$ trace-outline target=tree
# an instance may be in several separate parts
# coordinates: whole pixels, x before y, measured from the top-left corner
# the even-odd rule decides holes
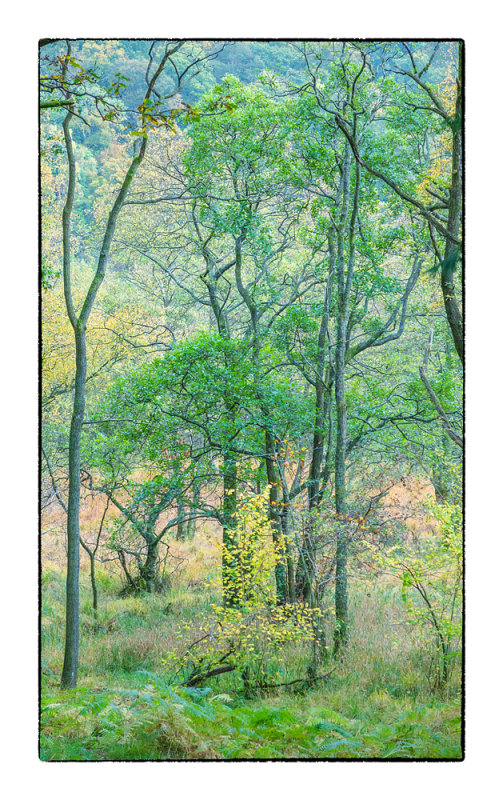
[[[265,376],[275,371],[274,363],[264,357],[269,329],[273,322],[302,291],[308,275],[283,268],[285,255],[291,253],[297,212],[283,172],[286,128],[283,107],[258,88],[245,88],[234,78],[228,77],[203,99],[197,111],[197,120],[190,126],[186,151],[183,157],[183,174],[177,163],[159,163],[159,171],[177,178],[155,196],[146,196],[133,202],[156,205],[168,201],[185,209],[187,222],[183,228],[184,256],[190,241],[190,255],[204,264],[202,273],[195,275],[192,267],[183,265],[183,255],[174,248],[160,259],[159,250],[149,232],[147,248],[135,248],[149,259],[198,305],[209,310],[211,323],[222,342],[222,353],[227,353],[229,374],[236,370],[231,358],[232,346],[227,352],[225,343],[237,340],[239,353],[251,359],[250,368],[256,391],[253,403],[259,402],[261,420],[254,423],[262,428],[263,446],[249,446],[265,464],[271,491],[270,511],[275,538],[283,536],[276,501],[276,450],[272,408],[267,395],[271,388]],[[235,447],[223,448],[224,470],[223,508],[225,538],[231,540],[238,478]],[[230,425],[237,419],[246,397],[227,398],[226,413]],[[285,565],[277,564],[278,598],[285,603],[287,593]],[[292,283],[285,303],[281,287],[288,279]],[[237,430],[229,432],[229,442],[236,441]]]
[[[150,593],[164,588],[159,576],[159,548],[169,530],[186,526],[198,518],[215,516],[215,511],[201,495],[202,485],[210,481],[207,447],[200,435],[193,436],[187,425],[181,431],[179,421],[182,410],[177,384],[180,374],[174,361],[180,355],[176,353],[168,360],[156,360],[112,383],[88,423],[91,429],[86,439],[83,457],[89,481],[95,489],[106,495],[121,514],[108,546],[116,553],[126,576],[129,591]],[[169,398],[169,387],[177,397]],[[133,567],[126,566],[132,559]]]
[[[296,179],[308,186],[312,196],[311,214],[315,219],[320,252],[325,252],[322,304],[316,343],[311,357],[288,352],[315,390],[315,419],[308,489],[308,505],[313,527],[307,526],[298,570],[300,589],[308,600],[316,563],[316,516],[332,474],[336,513],[341,523],[337,554],[335,602],[338,621],[335,650],[345,641],[348,621],[347,576],[347,545],[344,522],[348,509],[346,480],[348,447],[348,422],[346,378],[348,368],[367,351],[379,348],[400,338],[404,332],[409,299],[418,279],[423,247],[406,225],[398,227],[390,209],[379,203],[377,183],[373,176],[362,176],[360,163],[353,152],[348,138],[342,135],[330,112],[306,92],[301,95],[294,112],[299,132],[294,139],[302,168],[296,167]],[[368,112],[374,86],[362,68],[343,52],[334,58],[324,78],[324,91],[332,100],[333,109],[344,108],[353,136],[363,149],[372,135],[375,108]],[[393,251],[411,263],[405,277],[387,273],[385,262]]]
[[[73,407],[69,441],[69,477],[67,522],[68,544],[65,655],[61,683],[63,688],[73,688],[77,682],[79,630],[79,559],[80,455],[82,427],[84,421],[87,356],[86,327],[100,287],[103,281],[117,221],[133,180],[145,156],[149,131],[158,124],[170,124],[164,110],[166,101],[175,95],[182,83],[190,74],[190,67],[197,65],[204,59],[200,58],[178,73],[172,59],[183,47],[183,43],[175,41],[162,44],[160,49],[153,43],[146,77],[147,89],[143,102],[139,108],[139,130],[133,132],[139,139],[127,171],[122,180],[119,191],[110,209],[103,236],[95,273],[79,312],[75,308],[71,276],[71,226],[76,184],[76,163],[71,128],[76,112],[71,104],[63,122],[63,130],[68,169],[68,180],[65,206],[63,212],[63,274],[66,309],[75,337],[75,373]],[[62,92],[65,103],[72,100],[70,85],[79,85],[87,80],[97,80],[93,72],[89,77],[72,58],[71,46],[68,41],[66,55],[60,58],[61,70],[56,84],[48,90]],[[166,67],[171,68],[177,76],[175,91],[161,97],[155,88]],[[77,76],[70,80],[71,68],[77,71]]]
[[[436,43],[430,55],[419,58],[412,45],[403,41],[401,50],[393,53],[390,66],[382,66],[383,71],[398,74],[402,83],[383,82],[382,87],[392,95],[391,103],[385,98],[383,105],[387,115],[391,113],[391,126],[386,128],[385,141],[393,130],[393,122],[403,139],[403,129],[412,122],[411,128],[415,135],[406,138],[416,151],[422,151],[425,135],[424,114],[433,119],[431,137],[442,125],[449,130],[451,136],[450,149],[451,155],[450,182],[441,181],[440,187],[426,188],[433,202],[423,201],[404,175],[396,181],[394,175],[401,172],[398,159],[403,159],[403,148],[395,148],[396,159],[391,169],[374,165],[374,151],[367,156],[352,128],[351,119],[345,108],[338,108],[320,81],[319,68],[308,49],[303,48],[311,89],[320,107],[332,116],[349,143],[355,158],[362,167],[388,187],[427,223],[433,247],[438,261],[444,306],[458,356],[463,364],[463,321],[456,297],[454,275],[461,249],[460,230],[462,203],[462,108],[463,96],[461,78],[463,43],[458,42],[457,75],[455,82],[455,98],[442,98],[440,93],[426,81],[442,43]],[[359,64],[360,74],[367,72],[374,76],[371,59],[365,47],[353,43],[349,45],[353,58]],[[437,240],[438,235],[444,240],[443,258],[439,251]],[[407,69],[403,62],[405,57],[410,58],[411,69]],[[410,115],[417,115],[420,124],[415,125]],[[370,106],[371,113],[376,113],[377,107]],[[393,151],[388,148],[388,157]]]

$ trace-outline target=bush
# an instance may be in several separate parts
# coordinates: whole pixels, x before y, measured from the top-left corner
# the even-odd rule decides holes
[[[236,514],[236,525],[232,547],[222,546],[222,558],[228,565],[224,575],[228,585],[223,584],[221,575],[211,580],[210,585],[219,589],[224,596],[233,596],[233,607],[212,605],[213,614],[211,619],[198,628],[197,637],[182,653],[171,654],[167,660],[177,680],[181,675],[188,685],[198,684],[215,675],[236,670],[241,677],[246,691],[273,682],[282,682],[287,671],[286,651],[293,645],[311,643],[316,637],[316,624],[321,610],[302,604],[276,606],[274,568],[277,562],[283,555],[274,544],[267,512],[267,493],[253,496],[241,505]],[[183,629],[179,631],[180,638],[185,636]]]
[[[414,546],[402,544],[386,549],[381,545],[367,542],[362,545],[373,555],[376,567],[391,575],[400,583],[403,602],[407,611],[408,624],[418,628],[430,644],[432,659],[431,664],[432,688],[444,689],[447,685],[455,663],[461,652],[462,619],[462,547],[461,510],[459,506],[446,504],[431,506],[439,525],[439,534],[423,535]]]

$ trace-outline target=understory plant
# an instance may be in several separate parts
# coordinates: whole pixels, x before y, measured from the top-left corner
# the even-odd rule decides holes
[[[391,575],[400,583],[402,599],[407,612],[407,622],[423,633],[431,648],[433,688],[442,690],[447,686],[455,663],[461,657],[463,552],[462,541],[462,513],[459,504],[434,504],[429,507],[437,523],[437,532],[421,535],[414,544],[406,540],[387,549],[376,542],[367,542],[362,545],[372,554],[374,564],[380,571]]]
[[[220,543],[222,559],[228,567],[210,578],[209,585],[219,590],[224,598],[230,596],[234,598],[233,604],[212,604],[213,616],[201,622],[196,630],[187,623],[179,630],[179,637],[185,641],[187,628],[193,634],[191,643],[184,645],[181,652],[171,654],[166,662],[176,678],[188,686],[195,686],[216,675],[236,671],[241,677],[246,692],[259,687],[283,685],[286,675],[287,653],[297,646],[305,647],[315,641],[317,620],[321,611],[304,603],[277,605],[273,570],[284,554],[280,543],[274,542],[267,512],[268,495],[267,491],[247,498],[236,510],[234,535],[230,543]],[[232,587],[223,585],[224,580],[232,583]]]

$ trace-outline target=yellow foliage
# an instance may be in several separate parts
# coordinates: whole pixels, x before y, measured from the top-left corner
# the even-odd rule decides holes
[[[266,674],[276,674],[284,672],[287,647],[298,643],[309,644],[315,637],[315,620],[321,611],[302,603],[277,606],[275,598],[274,567],[284,556],[281,548],[274,543],[267,510],[269,491],[269,486],[261,495],[253,495],[241,504],[236,512],[236,536],[233,546],[229,548],[220,543],[222,559],[228,559],[227,580],[232,580],[232,589],[239,602],[237,608],[212,604],[213,618],[205,620],[198,632],[197,641],[182,654],[172,653],[167,662],[179,670],[190,668],[193,674],[204,674],[223,663],[240,670],[247,680],[259,685],[264,682]],[[223,591],[222,576],[211,578],[210,585]],[[179,635],[185,637],[182,628]]]

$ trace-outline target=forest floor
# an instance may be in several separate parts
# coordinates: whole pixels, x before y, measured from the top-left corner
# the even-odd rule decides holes
[[[333,670],[329,676],[308,686],[301,682],[279,689],[246,691],[238,671],[212,678],[204,688],[182,688],[173,677],[170,654],[184,649],[200,622],[210,616],[217,597],[202,578],[218,560],[210,534],[202,530],[192,542],[174,543],[172,548],[183,561],[165,594],[119,597],[120,577],[98,568],[99,613],[95,619],[85,556],[81,581],[81,638],[79,687],[61,692],[59,685],[64,644],[64,572],[58,559],[45,563],[42,572],[42,606],[41,759],[50,760],[335,759],[461,759],[461,682],[459,664],[453,671],[448,686],[441,691],[435,688],[432,656],[425,637],[408,623],[399,588],[384,577],[372,581],[355,572],[351,578],[351,637],[343,659],[320,666],[320,674]],[[307,649],[292,644],[285,656],[285,682],[306,676]]]

